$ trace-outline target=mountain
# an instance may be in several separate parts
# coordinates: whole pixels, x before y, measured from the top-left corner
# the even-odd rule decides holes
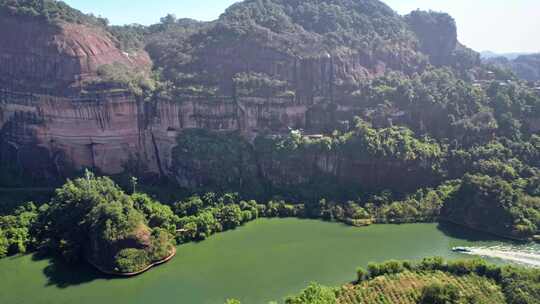
[[[431,65],[448,67],[463,75],[473,73],[479,56],[458,43],[455,21],[447,14],[415,11],[403,18],[379,0],[338,0],[316,1],[250,0],[233,5],[212,23],[166,16],[159,24],[148,26],[108,26],[106,20],[86,15],[58,1],[2,0],[0,4],[0,38],[3,42],[0,51],[0,86],[3,90],[2,139],[16,144],[6,144],[2,154],[6,165],[14,158],[22,160],[8,165],[9,170],[32,172],[32,179],[39,180],[67,176],[74,170],[86,167],[98,168],[109,174],[122,173],[128,161],[145,163],[143,171],[169,176],[175,162],[171,160],[176,134],[193,127],[214,130],[238,130],[251,139],[266,132],[282,134],[292,127],[319,133],[338,122],[325,116],[325,108],[331,103],[344,104],[354,102],[361,84],[394,71],[408,75],[425,72]],[[365,110],[348,105],[339,111],[344,121]],[[20,104],[25,104],[28,110],[21,111]]]
[[[58,92],[62,93],[79,90],[81,83],[94,79],[97,75],[98,68],[107,64],[118,63],[133,68],[150,68],[150,57],[142,50],[129,54],[119,48],[119,41],[107,29],[102,20],[81,13],[71,8],[62,2],[52,1],[28,1],[2,0],[0,4],[0,35],[2,42],[0,61],[0,83],[5,87],[21,91],[34,92]]]
[[[177,90],[191,94],[193,84],[202,94],[233,95],[234,75],[241,73],[262,73],[293,86],[297,86],[297,99],[310,99],[317,94],[328,95],[329,91],[322,83],[329,82],[328,75],[317,75],[326,68],[334,67],[335,84],[342,85],[379,75],[388,70],[398,70],[409,74],[423,70],[430,61],[435,65],[465,64],[469,67],[478,63],[477,56],[457,43],[455,21],[449,15],[430,12],[415,12],[403,18],[382,2],[375,0],[291,1],[246,1],[232,6],[215,22],[203,23],[169,20],[164,19],[164,24],[148,27],[108,27],[105,20],[82,14],[60,2],[46,0],[43,7],[33,1],[5,0],[0,4],[4,29],[12,29],[2,35],[7,42],[3,53],[4,63],[1,71],[7,86],[26,84],[33,88],[41,87],[51,89],[80,87],[96,77],[100,66],[119,63],[133,69],[144,69],[151,64],[143,48],[149,51],[155,66],[163,69],[163,77],[172,82]],[[293,84],[295,77],[306,78],[304,74],[312,75],[314,79],[304,83]],[[21,56],[22,47],[30,51]],[[432,35],[424,31],[427,25]],[[42,30],[34,32],[38,26]],[[260,60],[263,53],[265,60]]]
[[[532,81],[540,81],[540,53],[536,54],[520,55],[513,59],[509,59],[504,57],[497,57],[491,58],[484,60],[486,63],[501,67],[510,70],[518,77],[525,80]]]
[[[423,188],[435,188],[455,179],[464,184],[460,197],[450,200],[451,208],[434,208],[449,220],[464,221],[470,226],[524,239],[537,234],[538,214],[533,196],[538,195],[539,140],[540,122],[540,96],[523,82],[512,80],[498,67],[481,63],[479,54],[458,42],[456,21],[446,13],[415,11],[402,17],[379,0],[247,0],[231,6],[215,21],[203,22],[166,16],[156,25],[109,26],[105,20],[84,14],[58,1],[2,0],[0,6],[0,182],[1,186],[57,185],[87,168],[125,181],[131,175],[148,184],[166,182],[189,191],[242,192],[247,196],[268,197],[278,195],[296,201],[318,202],[322,197],[346,201],[362,196],[375,202],[406,201],[384,209],[390,214],[418,216],[422,207],[409,203],[424,195]],[[502,204],[489,204],[494,197],[504,199]],[[486,190],[485,196],[467,195]],[[505,191],[499,196],[491,193],[501,188]]]
[[[463,66],[463,71],[479,63],[478,55],[458,43],[454,19],[446,14],[431,12],[414,12],[403,18],[381,2],[376,0],[354,1],[350,0],[314,1],[245,1],[232,6],[215,22],[201,26],[200,30],[193,29],[183,30],[181,25],[171,24],[164,31],[149,35],[147,49],[154,60],[155,65],[163,69],[163,76],[172,82],[181,93],[194,94],[189,89],[195,86],[204,94],[229,96],[234,94],[235,76],[244,73],[248,80],[263,77],[273,81],[283,81],[283,92],[294,91],[296,100],[303,103],[312,102],[315,97],[331,99],[347,90],[347,86],[394,70],[410,74],[425,70],[430,62],[434,65]],[[427,25],[431,31],[424,31]],[[176,54],[169,54],[172,49]]]
[[[525,55],[529,55],[533,53],[523,52],[518,52],[502,53],[498,53],[490,51],[481,51],[480,54],[481,58],[485,60],[499,57],[503,57],[509,60],[513,60],[520,56]]]

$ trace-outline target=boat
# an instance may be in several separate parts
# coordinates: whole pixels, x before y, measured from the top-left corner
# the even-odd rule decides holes
[[[469,253],[471,252],[471,250],[465,247],[456,247],[452,248],[453,253],[454,252]]]

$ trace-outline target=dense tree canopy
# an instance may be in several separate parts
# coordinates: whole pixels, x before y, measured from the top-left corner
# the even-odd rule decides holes
[[[133,199],[116,186],[113,181],[105,177],[96,177],[87,172],[85,177],[69,181],[61,188],[56,191],[56,195],[49,205],[44,206],[37,227],[40,233],[38,241],[41,248],[55,252],[63,256],[66,260],[75,262],[83,258],[103,269],[110,271],[125,272],[133,272],[143,269],[151,263],[164,258],[172,253],[171,233],[175,233],[169,219],[173,217],[171,210],[160,206],[143,196],[137,194]]]

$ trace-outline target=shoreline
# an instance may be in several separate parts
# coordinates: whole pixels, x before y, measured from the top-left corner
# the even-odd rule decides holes
[[[534,240],[526,238],[519,238],[508,235],[506,235],[498,233],[484,229],[467,225],[463,223],[456,222],[446,218],[439,218],[437,222],[444,222],[453,224],[462,227],[476,231],[488,234],[493,236],[512,241],[524,243],[531,242],[535,242]]]
[[[87,261],[87,262],[100,272],[104,274],[109,275],[120,277],[131,277],[139,275],[149,270],[154,267],[161,265],[169,261],[176,256],[177,250],[175,246],[173,246],[171,254],[163,259],[152,263],[146,267],[136,272],[124,273],[113,271],[106,270],[99,266],[88,260]]]

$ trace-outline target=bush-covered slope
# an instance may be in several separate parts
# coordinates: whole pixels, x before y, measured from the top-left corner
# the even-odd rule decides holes
[[[421,303],[423,289],[433,284],[450,285],[456,287],[463,298],[472,299],[477,302],[468,302],[471,303],[481,303],[502,304],[506,303],[500,287],[488,279],[475,275],[457,276],[439,271],[433,272],[406,272],[398,274],[393,274],[377,277],[373,279],[357,285],[346,286],[341,290],[336,303],[345,304],[398,304],[414,304]]]
[[[441,257],[426,258],[419,262],[401,261],[389,261],[378,264],[372,263],[368,265],[368,272],[361,268],[357,270],[358,280],[340,288],[332,288],[313,283],[299,294],[285,299],[285,303],[292,304],[431,304],[538,304],[540,297],[540,271],[536,269],[529,269],[512,266],[496,266],[479,259],[475,260],[468,260],[444,261]],[[241,303],[230,299],[227,303]]]

